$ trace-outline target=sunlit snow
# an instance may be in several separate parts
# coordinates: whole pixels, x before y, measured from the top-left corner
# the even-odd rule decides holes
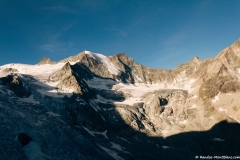
[[[107,57],[101,54],[93,53],[89,51],[85,51],[85,55],[86,54],[102,63],[108,70],[109,72],[115,75],[120,75],[121,72],[113,65]]]

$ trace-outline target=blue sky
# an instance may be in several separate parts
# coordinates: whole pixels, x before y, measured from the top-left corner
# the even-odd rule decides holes
[[[172,69],[183,63],[189,61],[196,55],[201,59],[205,59],[210,57],[214,57],[224,48],[230,45],[240,37],[240,1],[236,0],[178,0],[174,1],[168,0],[164,1],[156,0],[49,0],[43,0],[39,1],[27,0],[16,1],[14,0],[0,0],[0,65],[11,63],[20,63],[35,64],[42,58],[46,56],[54,61],[58,61],[71,55],[75,55],[84,50],[90,50],[90,51],[103,54],[107,56],[122,52],[131,57],[137,62],[152,68],[159,68]]]

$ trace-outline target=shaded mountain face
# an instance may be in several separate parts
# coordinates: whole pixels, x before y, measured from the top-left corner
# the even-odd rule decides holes
[[[0,159],[114,159],[118,160],[127,159],[194,159],[196,155],[206,156],[223,155],[239,156],[240,112],[239,104],[240,88],[240,40],[237,40],[234,44],[226,48],[213,59],[201,60],[196,56],[190,61],[179,66],[172,70],[158,69],[152,69],[137,63],[133,59],[122,53],[107,57],[103,55],[85,51],[57,62],[53,62],[47,58],[43,58],[37,65],[15,64],[8,64],[0,67],[0,134],[2,138],[0,148]]]
[[[19,79],[21,78],[15,75],[8,75],[8,76],[0,78],[0,84],[3,86],[5,86],[5,88],[13,92],[14,92],[14,94],[18,97],[22,98],[29,97],[31,94],[24,86],[22,81]]]

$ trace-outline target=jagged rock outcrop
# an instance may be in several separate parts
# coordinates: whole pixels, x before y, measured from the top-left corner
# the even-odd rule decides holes
[[[94,96],[94,92],[90,89],[84,80],[92,79],[93,78],[93,74],[91,73],[87,67],[80,63],[74,64],[76,65],[71,66],[69,62],[68,62],[58,71],[52,75],[49,78],[51,82],[57,82],[57,86],[56,86],[59,92],[74,93],[75,93],[89,97],[90,97]]]
[[[78,93],[82,95],[83,94],[81,88],[78,83],[76,79],[73,74],[70,63],[66,63],[62,68],[62,69],[57,72],[50,77],[50,81],[54,82],[58,82],[58,85],[56,86],[59,91],[63,91],[72,93],[73,92]]]
[[[236,80],[231,76],[222,76],[218,75],[218,76],[213,77],[209,79],[201,85],[200,89],[199,90],[199,96],[206,102],[207,102],[213,98],[219,93],[233,93],[239,91],[240,91],[240,82]]]
[[[231,47],[226,48],[217,55],[208,65],[205,70],[204,81],[201,85],[201,86],[199,90],[199,96],[205,101],[210,103],[211,99],[215,97],[218,93],[231,93],[238,92],[240,84],[238,78],[239,80],[240,74],[239,75],[240,61],[239,53],[240,45],[240,40],[238,40],[234,43],[230,46]]]
[[[21,98],[25,98],[30,96],[31,94],[24,86],[22,81],[21,81],[20,77],[19,77],[16,75],[8,75],[8,76],[0,78],[0,85],[2,85],[6,87],[8,89],[14,92],[15,95]]]
[[[204,70],[203,67],[204,63],[206,63],[206,62],[201,60],[197,57],[195,56],[192,60],[183,64],[182,64],[174,69],[173,68],[173,73],[175,76],[175,78],[179,77],[184,78],[198,78],[198,77],[201,73],[202,70]]]
[[[14,73],[19,72],[17,69],[13,68],[5,68],[3,71],[3,72],[8,73]]]
[[[125,54],[121,53],[120,53],[113,56],[110,56],[109,59],[119,70],[123,72],[121,76],[122,76],[122,78],[128,82],[133,83],[156,83],[167,82],[171,83],[172,82],[174,77],[173,76],[170,70],[160,69],[152,69],[145,66],[141,65],[137,63],[131,58],[127,57]]]
[[[217,55],[213,60],[211,64],[209,64],[207,72],[209,76],[213,76],[221,74],[224,75],[223,70],[224,68],[225,75],[230,75],[238,79],[239,73],[238,74],[238,70],[240,67],[240,57],[239,53],[240,43],[240,39],[237,40],[237,41],[233,43],[230,47],[226,48]]]
[[[119,79],[118,76],[118,75],[111,74],[109,71],[98,56],[95,55],[95,57],[91,52],[87,51],[85,51],[80,53],[75,56],[70,56],[70,57],[63,60],[59,61],[60,63],[73,62],[78,62],[84,65],[93,73],[99,76],[106,78],[115,78]],[[106,58],[108,57],[103,57]],[[103,56],[102,54],[101,56]]]
[[[91,71],[92,72],[97,75],[105,78],[114,78],[114,77],[103,64],[103,63],[100,62],[102,61],[99,61],[93,57],[92,57],[87,54],[85,54],[80,61],[80,63],[84,64],[87,68],[88,67]]]
[[[78,62],[83,58],[81,57],[85,56],[85,52],[81,52],[76,55],[74,56],[71,56],[60,61],[58,62],[61,63],[74,62]]]
[[[154,94],[149,94],[145,99],[144,107],[143,107],[146,113],[149,117],[158,116],[164,111],[164,107],[162,105],[161,107],[160,97],[157,95],[153,93]]]

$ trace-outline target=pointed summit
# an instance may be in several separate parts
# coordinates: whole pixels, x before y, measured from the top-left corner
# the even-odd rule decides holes
[[[62,63],[73,62],[77,62],[81,61],[81,60],[85,55],[85,51],[84,51],[82,52],[81,52],[74,56],[71,56],[60,61],[58,62]]]
[[[239,53],[240,51],[240,37],[238,40],[233,43],[230,47],[234,53]]]
[[[39,65],[48,64],[52,64],[56,63],[52,61],[47,57],[42,58],[37,64]]]
[[[217,59],[224,59],[224,57],[225,57],[229,54],[234,54],[231,56],[235,56],[233,55],[238,56],[235,58],[235,60],[239,58],[236,58],[239,57],[240,57],[240,38],[234,42],[231,46],[225,48],[219,53],[218,53],[214,59],[216,60]],[[229,59],[228,57],[227,59]]]
[[[123,53],[119,53],[115,55],[114,55],[112,59],[115,59],[113,58],[117,59],[116,58],[121,61],[122,62],[127,65],[131,65],[135,63],[133,59],[127,56],[127,55]]]
[[[71,70],[71,65],[68,61],[62,68],[63,70],[67,71]]]
[[[198,58],[200,57],[195,56],[194,57],[191,61],[197,63],[201,62],[202,61]]]

